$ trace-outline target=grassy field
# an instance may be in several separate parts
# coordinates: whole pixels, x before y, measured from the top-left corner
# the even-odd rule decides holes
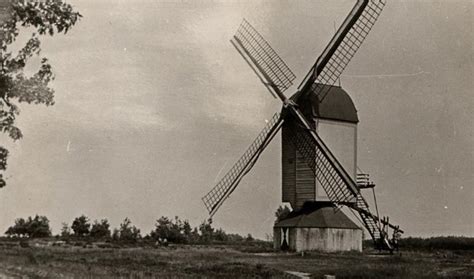
[[[369,251],[362,253],[308,253],[304,255],[295,253],[269,252],[269,246],[188,245],[168,247],[114,248],[52,247],[21,247],[14,243],[4,244],[0,248],[0,278],[68,278],[72,277],[87,278],[253,278],[296,278],[285,271],[295,271],[309,273],[312,278],[321,278],[326,274],[335,275],[339,278],[474,278],[474,253],[470,251],[416,252],[405,251],[401,254],[391,256]]]

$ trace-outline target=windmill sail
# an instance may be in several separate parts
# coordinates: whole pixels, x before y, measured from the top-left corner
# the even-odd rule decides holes
[[[243,20],[238,29],[231,42],[234,46],[247,62],[270,92],[275,98],[275,94],[282,98],[280,95],[292,85],[295,78],[294,74],[268,43],[255,29],[247,20],[243,19]]]
[[[354,7],[337,32],[300,85],[302,92],[308,92],[311,88],[319,97],[322,102],[329,91],[329,88],[321,85],[334,85],[361,45],[374,25],[386,4],[385,0],[359,0]]]
[[[240,25],[235,35],[231,41],[234,46],[257,75],[265,86],[273,96],[278,95],[283,102],[287,99],[282,93],[291,86],[295,78],[294,74],[263,37],[244,19]],[[235,189],[245,174],[249,172],[264,149],[278,131],[283,121],[277,112],[273,117],[252,144],[232,168],[226,174],[211,191],[202,198],[211,218],[226,199]]]
[[[276,113],[263,129],[258,136],[242,156],[217,184],[214,188],[209,191],[202,199],[211,217],[212,217],[226,199],[235,189],[244,175],[249,172],[257,160],[259,156],[280,128],[282,123],[282,119],[279,113]]]

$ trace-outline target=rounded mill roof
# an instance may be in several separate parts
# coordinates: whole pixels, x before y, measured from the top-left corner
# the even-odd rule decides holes
[[[286,227],[309,228],[330,228],[353,229],[361,229],[340,210],[336,210],[331,202],[306,202],[302,209],[297,211],[291,212],[285,219],[281,220],[274,225],[274,227]]]
[[[354,123],[358,123],[359,122],[356,108],[350,96],[342,87],[318,84],[315,84],[311,89],[311,94],[304,98],[300,98],[301,93],[300,91],[294,94],[291,99],[296,101],[304,115],[311,115],[318,118],[332,120]],[[319,97],[316,92],[322,92]]]

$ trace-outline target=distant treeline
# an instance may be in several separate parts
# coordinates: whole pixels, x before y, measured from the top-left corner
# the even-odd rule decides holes
[[[474,237],[467,237],[449,236],[445,237],[442,236],[438,237],[423,238],[415,237],[401,238],[400,245],[402,249],[404,248],[420,250],[438,250],[442,249],[449,250],[474,250]]]
[[[62,240],[76,240],[80,239],[85,240],[134,243],[140,241],[152,241],[160,245],[166,245],[170,243],[179,244],[238,242],[247,241],[254,241],[252,235],[243,236],[236,234],[230,234],[221,229],[215,229],[209,221],[204,221],[198,226],[193,228],[190,224],[188,220],[182,220],[177,216],[173,219],[164,216],[156,220],[155,227],[150,233],[143,235],[137,227],[133,225],[129,218],[125,218],[118,228],[111,229],[108,219],[95,220],[93,223],[86,215],[81,215],[73,220],[70,226],[66,223],[63,224],[60,234],[56,235],[55,237]],[[53,237],[47,216],[40,216],[36,215],[35,217],[21,218],[16,219],[14,224],[7,229],[5,235],[15,238],[36,238]]]
[[[428,251],[435,250],[474,250],[474,237],[450,236],[440,236],[438,237],[423,238],[419,237],[409,237],[400,239],[400,249],[405,250],[424,250]],[[370,247],[372,244],[372,240],[364,240],[364,247]]]

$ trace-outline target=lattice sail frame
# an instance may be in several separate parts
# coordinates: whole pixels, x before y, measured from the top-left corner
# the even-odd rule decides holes
[[[283,100],[285,95],[281,94],[290,87],[296,77],[294,74],[263,37],[252,27],[248,21],[244,19],[237,30],[236,34],[231,42],[249,65],[255,72],[272,94],[276,94]],[[226,199],[235,189],[244,175],[251,169],[260,155],[281,126],[283,120],[278,112],[272,118],[244,154],[224,176],[211,191],[206,194],[202,199],[211,217],[212,217]]]
[[[282,59],[278,55],[269,44],[246,19],[243,19],[234,37],[231,41],[239,52],[259,76],[266,87],[270,90],[284,92],[292,85],[296,76]]]
[[[244,175],[252,168],[259,156],[280,128],[283,121],[279,113],[275,113],[273,117],[268,122],[264,128],[242,156],[224,176],[202,199],[211,217],[217,211],[224,201],[235,189]]]
[[[324,57],[320,57],[307,76],[314,75],[306,82],[312,84],[306,84],[305,87],[309,86],[313,92],[319,96],[319,100],[322,102],[329,92],[330,87],[325,87],[321,85],[334,85],[340,77],[342,73],[364,41],[377,20],[386,4],[386,0],[368,0],[368,2],[364,9],[352,27],[351,27],[337,47],[333,54],[329,54],[331,58]],[[336,36],[333,40],[337,40]]]

